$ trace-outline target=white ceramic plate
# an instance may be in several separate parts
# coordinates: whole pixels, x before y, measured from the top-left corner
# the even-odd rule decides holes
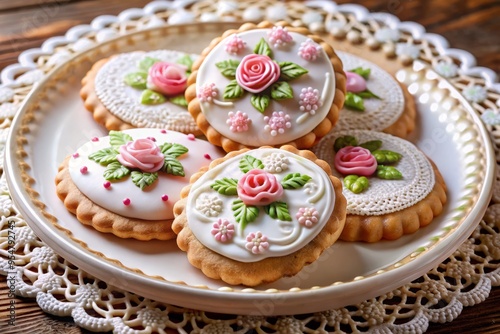
[[[276,314],[295,314],[331,309],[357,303],[392,290],[418,277],[448,257],[471,233],[484,213],[491,195],[495,164],[493,152],[487,133],[472,109],[450,84],[419,63],[397,73],[398,79],[407,84],[418,102],[418,125],[410,139],[437,163],[448,185],[448,202],[443,213],[428,227],[395,241],[372,244],[337,242],[314,263],[306,267],[296,276],[251,289],[240,286],[228,286],[219,281],[209,279],[189,264],[184,253],[177,249],[175,241],[141,241],[121,239],[109,234],[104,234],[79,223],[56,196],[54,180],[60,162],[92,137],[106,135],[106,131],[94,122],[90,113],[85,110],[79,95],[80,80],[96,60],[118,52],[165,48],[198,54],[210,40],[230,27],[236,27],[236,23],[206,23],[181,26],[168,26],[140,32],[102,44],[70,60],[56,69],[33,90],[13,122],[7,146],[5,167],[11,194],[19,209],[37,235],[50,247],[83,270],[117,287],[156,300],[191,308],[226,313],[271,315]]]

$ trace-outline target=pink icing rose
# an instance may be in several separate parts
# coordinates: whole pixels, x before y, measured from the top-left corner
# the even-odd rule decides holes
[[[356,93],[364,91],[367,89],[366,80],[360,75],[356,73],[347,71],[346,72],[347,81],[346,86],[346,90],[349,92]]]
[[[238,197],[247,205],[267,205],[279,199],[282,195],[284,191],[282,186],[273,174],[264,171],[260,169],[253,169],[249,171],[238,181],[237,188]]]
[[[236,70],[236,80],[239,85],[247,91],[254,94],[261,92],[277,81],[280,75],[280,69],[279,65],[266,55],[250,54],[243,58]]]
[[[375,158],[368,149],[362,147],[356,146],[346,146],[341,149],[336,153],[335,158],[334,164],[336,169],[341,173],[345,175],[350,175],[352,174],[362,176],[369,176],[373,174],[377,168],[377,162]]]
[[[118,160],[123,166],[131,168],[137,168],[144,172],[152,173],[161,169],[164,163],[164,156],[159,147],[150,139],[145,138],[129,142],[119,147],[119,154],[117,157]]]
[[[165,95],[170,96],[178,95],[183,93],[187,86],[186,67],[181,65],[168,62],[158,62],[153,64],[149,70],[147,80],[147,87],[152,90],[156,91]]]

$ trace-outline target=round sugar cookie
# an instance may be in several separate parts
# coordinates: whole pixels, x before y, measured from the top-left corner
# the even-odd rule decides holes
[[[156,50],[151,52],[138,51],[120,54],[97,61],[83,79],[80,94],[87,110],[91,112],[96,122],[104,126],[109,130],[123,130],[131,128],[158,128],[171,130],[189,134],[202,135],[188,111],[184,93],[187,83],[187,78],[191,71],[192,63],[198,56],[171,50]]]
[[[319,36],[313,35],[305,28],[288,27],[285,23],[272,24],[266,21],[256,25],[249,23],[243,25],[237,30],[228,30],[220,37],[213,40],[193,66],[193,72],[189,79],[185,97],[189,103],[188,109],[200,129],[211,143],[222,147],[227,152],[243,148],[253,148],[267,145],[276,147],[287,143],[299,148],[309,148],[332,129],[337,121],[344,100],[345,88],[345,77],[341,62],[330,45],[323,41]]]
[[[111,131],[108,137],[93,138],[64,160],[56,177],[56,192],[68,210],[74,214],[81,223],[92,226],[101,232],[112,233],[120,237],[144,240],[156,239],[167,240],[176,237],[171,228],[173,217],[173,206],[180,197],[181,189],[189,183],[189,178],[202,167],[207,165],[213,160],[223,156],[222,150],[206,141],[179,132],[156,129],[132,129],[121,131]]]
[[[332,176],[328,164],[318,159],[311,151],[301,150],[288,145],[279,148],[263,147],[254,150],[244,149],[228,153],[224,158],[215,161],[192,177],[191,184],[182,190],[181,199],[174,207],[175,219],[172,228],[177,235],[177,243],[181,250],[186,251],[190,263],[201,270],[207,276],[233,285],[240,284],[252,286],[274,281],[282,277],[295,275],[306,265],[316,260],[324,250],[332,245],[338,238],[344,225],[346,203],[339,180]]]
[[[404,138],[415,128],[416,110],[416,105],[413,97],[403,85],[399,83],[386,71],[369,61],[346,52],[337,53],[342,62],[347,76],[346,98],[334,131],[369,130],[383,132]]]
[[[411,143],[403,139],[385,133],[363,130],[329,133],[313,149],[317,156],[330,164],[333,174],[341,179],[343,184],[343,192],[347,200],[347,212],[346,225],[339,239],[347,241],[356,241],[375,242],[383,239],[394,240],[406,234],[414,233],[420,228],[431,223],[433,219],[441,213],[447,200],[445,183],[436,165]]]

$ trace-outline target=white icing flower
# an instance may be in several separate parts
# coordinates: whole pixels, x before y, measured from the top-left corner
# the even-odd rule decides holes
[[[500,114],[496,113],[492,110],[490,109],[486,109],[481,116],[481,118],[485,124],[489,125],[496,126],[500,125]]]
[[[465,88],[464,88],[462,92],[464,96],[467,100],[471,102],[480,103],[484,101],[487,97],[487,92],[485,88],[481,86],[477,85],[469,85]]]
[[[420,47],[411,44],[405,43],[398,43],[396,46],[396,54],[399,56],[407,56],[411,58],[412,59],[416,59],[419,57],[420,53]]]
[[[62,279],[54,274],[50,272],[49,273],[45,273],[41,274],[37,277],[37,279],[33,284],[33,286],[41,290],[45,291],[49,291],[61,288]]]
[[[400,33],[399,30],[386,27],[385,27],[376,31],[374,36],[377,41],[382,42],[394,42],[398,41],[400,37]]]
[[[16,244],[24,245],[25,244],[29,244],[33,243],[37,241],[37,238],[35,234],[32,229],[27,226],[23,226],[21,227],[17,227],[15,230],[16,240]]]
[[[196,201],[196,209],[203,214],[208,217],[215,217],[219,215],[222,211],[223,201],[216,195],[202,194]]]
[[[85,308],[89,308],[92,307],[92,303],[98,301],[100,298],[100,289],[97,287],[89,283],[88,283],[84,285],[80,285],[76,291],[76,302]]]
[[[167,323],[168,319],[168,315],[164,312],[157,308],[153,309],[149,309],[145,308],[147,309],[142,309],[137,312],[137,318],[141,320],[144,327],[151,327],[160,325],[162,328]]]
[[[271,155],[267,156],[263,159],[264,169],[266,171],[270,173],[280,173],[288,169],[289,161],[289,159],[282,153],[272,153]]]
[[[437,73],[446,78],[450,78],[455,77],[458,73],[458,66],[455,64],[451,62],[444,61],[440,61],[435,65],[434,69],[435,69]]]

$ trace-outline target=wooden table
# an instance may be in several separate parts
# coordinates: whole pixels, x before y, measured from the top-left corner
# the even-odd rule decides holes
[[[456,0],[442,1],[420,0],[354,0],[350,1],[338,0],[337,3],[358,3],[373,11],[393,13],[403,21],[414,21],[423,25],[428,32],[440,34],[446,38],[452,47],[467,50],[475,56],[479,65],[493,69],[496,73],[500,74],[500,0]],[[38,47],[49,37],[63,35],[70,28],[79,24],[88,24],[94,17],[105,14],[116,15],[128,8],[145,6],[149,1],[145,0],[26,0],[20,1],[0,0],[0,70],[10,64],[17,62],[18,55],[24,50]],[[475,333],[500,332],[500,287],[493,288],[488,299],[484,302],[472,307],[466,307],[458,318],[451,323],[439,324],[431,324],[427,333]],[[42,312],[34,300],[16,299],[16,327],[8,327],[8,333],[40,333],[45,332],[88,333],[72,323],[71,319],[64,319],[50,316]],[[0,275],[0,324],[6,324],[10,300],[5,276]]]

